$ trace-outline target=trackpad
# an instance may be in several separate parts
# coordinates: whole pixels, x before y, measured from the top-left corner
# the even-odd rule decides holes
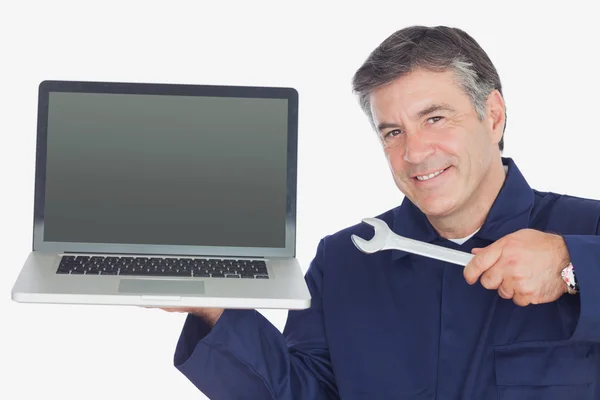
[[[187,281],[165,280],[137,279],[122,279],[121,278],[118,291],[123,293],[146,294],[150,295],[155,294],[186,295],[200,295],[204,294],[204,281]]]

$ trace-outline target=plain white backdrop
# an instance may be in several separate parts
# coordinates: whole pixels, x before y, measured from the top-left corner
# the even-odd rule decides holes
[[[487,50],[502,79],[508,113],[505,156],[513,157],[531,185],[536,189],[600,199],[600,179],[598,175],[600,134],[599,111],[600,80],[597,53],[599,35],[592,2],[569,1],[557,7],[540,2],[491,3],[392,1],[333,2],[263,1],[103,1],[34,1],[4,2],[0,8],[0,213],[1,220],[0,307],[0,399],[26,399],[53,397],[64,399],[201,399],[206,398],[172,366],[173,353],[185,316],[141,308],[18,304],[10,300],[10,290],[31,247],[36,129],[37,86],[43,79],[100,80],[147,82],[283,86],[294,86],[300,93],[297,255],[306,270],[321,237],[400,204],[402,196],[394,185],[377,140],[351,92],[350,78],[372,49],[397,29],[413,24],[458,26],[468,32]],[[262,311],[281,330],[285,324],[286,311]]]

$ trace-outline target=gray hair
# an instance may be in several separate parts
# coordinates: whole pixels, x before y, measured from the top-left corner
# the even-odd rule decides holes
[[[473,38],[460,29],[443,26],[432,27],[420,26],[412,26],[397,31],[384,40],[369,56],[363,64],[356,72],[352,80],[353,92],[358,95],[360,106],[367,115],[373,127],[375,128],[370,106],[370,93],[376,88],[388,84],[418,68],[436,72],[453,71],[461,87],[469,97],[480,120],[485,117],[487,97],[495,89],[502,95],[502,87],[497,71],[487,54]],[[504,131],[499,144],[500,151],[504,150]]]

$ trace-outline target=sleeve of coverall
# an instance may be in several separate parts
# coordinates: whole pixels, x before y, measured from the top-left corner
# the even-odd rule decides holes
[[[316,256],[311,262],[305,277],[311,296],[311,307],[304,310],[290,310],[283,334],[256,310],[226,310],[211,330],[200,318],[190,314],[186,320],[177,345],[174,357],[174,365],[183,374],[203,393],[212,400],[229,399],[323,400],[339,398],[329,358],[329,353],[325,335],[321,301],[323,244],[323,239],[318,246]]]

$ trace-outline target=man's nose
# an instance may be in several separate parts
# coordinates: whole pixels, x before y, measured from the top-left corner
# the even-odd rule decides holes
[[[430,142],[426,139],[418,132],[416,133],[407,133],[405,143],[405,149],[404,160],[412,164],[418,164],[422,162],[430,156],[434,151],[433,147]]]

